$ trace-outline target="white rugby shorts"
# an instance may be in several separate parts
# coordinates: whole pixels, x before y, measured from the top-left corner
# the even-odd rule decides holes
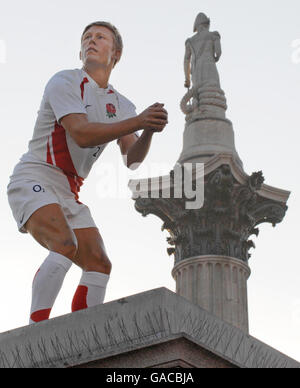
[[[27,233],[24,225],[35,211],[47,205],[56,203],[60,205],[71,229],[97,227],[87,206],[77,201],[69,189],[67,179],[61,174],[52,170],[50,172],[48,167],[34,166],[34,169],[26,167],[26,174],[22,167],[22,178],[18,170],[12,175],[11,180],[7,188],[8,201],[14,217],[17,223],[18,229],[21,233]],[[36,172],[36,177],[33,176],[33,171]],[[45,174],[48,173],[41,178],[41,173]]]

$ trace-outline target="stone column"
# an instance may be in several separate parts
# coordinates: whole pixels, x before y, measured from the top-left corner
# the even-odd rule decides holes
[[[128,183],[134,196],[136,210],[144,216],[152,213],[163,220],[162,230],[167,230],[171,236],[166,239],[171,246],[167,249],[168,255],[174,255],[174,268],[172,273],[175,280],[177,293],[228,322],[248,333],[247,279],[251,275],[248,263],[251,256],[249,250],[256,247],[250,236],[259,234],[258,225],[268,222],[274,226],[282,221],[287,209],[286,205],[290,192],[266,185],[261,171],[249,175],[244,172],[243,164],[236,150],[232,122],[226,118],[227,103],[225,93],[221,88],[216,63],[221,55],[220,35],[217,31],[209,32],[210,22],[206,15],[201,13],[197,16],[194,28],[195,35],[187,40],[184,61],[185,85],[188,89],[180,104],[181,110],[185,115],[186,123],[183,135],[183,148],[175,166],[168,176],[156,178],[159,186],[155,197],[149,185],[150,178],[142,180],[133,180]],[[204,203],[197,208],[186,205],[190,197],[185,190],[176,190],[186,188],[186,181],[178,182],[178,169],[182,169],[182,175],[189,176],[185,172],[192,166],[197,171],[198,162],[204,167]],[[190,177],[194,188],[198,186],[197,174],[192,173]],[[168,198],[164,195],[170,189]],[[186,193],[180,197],[177,193]],[[170,187],[167,187],[168,178]]]
[[[174,255],[174,268],[172,273],[176,283],[176,292],[201,307],[248,333],[247,279],[251,275],[248,263],[251,256],[249,250],[256,247],[250,236],[259,234],[258,224],[269,222],[274,226],[283,220],[287,209],[286,202],[290,193],[263,184],[264,178],[261,172],[255,172],[249,177],[242,171],[234,156],[216,156],[213,162],[205,164],[204,189],[204,203],[202,207],[197,209],[186,209],[186,197],[178,198],[174,196],[175,188],[173,180],[174,170],[170,175],[170,198],[165,198],[161,195],[166,188],[167,176],[156,179],[159,186],[155,198],[151,198],[151,190],[150,179],[131,181],[129,185],[134,194],[136,210],[144,216],[154,214],[163,220],[162,230],[167,230],[170,234],[166,241],[172,246],[166,249],[169,255]],[[141,186],[145,191],[140,191]]]
[[[176,293],[184,297],[199,306],[227,322],[239,328],[245,332],[249,332],[248,317],[247,280],[250,275],[250,267],[245,263],[232,257],[212,255],[205,255],[186,259],[180,262],[173,268],[172,275],[176,283]]]

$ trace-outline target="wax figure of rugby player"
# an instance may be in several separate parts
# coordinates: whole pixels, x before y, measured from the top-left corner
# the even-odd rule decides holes
[[[51,78],[46,87],[28,152],[22,156],[11,177],[8,187],[8,199],[20,232],[29,233],[44,247],[49,250],[49,254],[35,275],[32,286],[32,302],[30,316],[30,324],[48,319],[52,308],[67,272],[73,262],[83,269],[82,276],[72,302],[72,312],[103,303],[107,284],[112,267],[105,248],[103,240],[93,220],[88,207],[79,201],[78,192],[93,165],[109,142],[116,140],[129,168],[142,162],[148,152],[154,132],[161,132],[167,124],[167,113],[162,104],[155,103],[140,114],[136,115],[135,106],[108,83],[112,69],[120,59],[123,46],[121,37],[117,29],[108,22],[95,22],[86,27],[82,35],[80,57],[83,63],[82,69],[60,71]],[[136,134],[138,130],[143,130],[141,135]]]

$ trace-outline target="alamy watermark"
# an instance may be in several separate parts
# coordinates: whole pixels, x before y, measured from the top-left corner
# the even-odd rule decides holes
[[[185,209],[199,209],[203,206],[204,200],[204,163],[185,163],[182,165],[176,164],[173,169],[170,164],[164,163],[137,164],[128,169],[124,170],[123,166],[119,163],[102,163],[95,171],[100,179],[97,185],[97,193],[99,198],[162,198],[166,199],[171,198],[185,198]],[[125,165],[127,160],[125,155],[124,159]],[[170,173],[165,173],[166,170]],[[137,171],[136,167],[139,167]]]
[[[294,64],[300,64],[300,39],[294,39],[296,40],[292,41],[291,46],[293,49],[293,50],[292,54],[291,59]]]
[[[0,64],[5,64],[7,60],[7,55],[6,44],[4,40],[0,40]]]

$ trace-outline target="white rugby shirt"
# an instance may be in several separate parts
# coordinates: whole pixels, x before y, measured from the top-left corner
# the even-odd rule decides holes
[[[89,122],[111,123],[121,121],[136,116],[136,108],[133,103],[114,89],[110,84],[106,89],[100,88],[96,82],[82,69],[59,71],[49,81],[45,89],[35,126],[33,136],[29,143],[28,152],[21,157],[20,162],[31,162],[51,165],[62,170],[68,179],[71,191],[77,196],[84,179],[88,176],[93,165],[105,148],[108,143],[103,144],[96,147],[86,148],[80,148],[70,135],[60,124],[60,119],[70,113],[82,113],[87,114]],[[138,132],[134,133],[139,136]]]

